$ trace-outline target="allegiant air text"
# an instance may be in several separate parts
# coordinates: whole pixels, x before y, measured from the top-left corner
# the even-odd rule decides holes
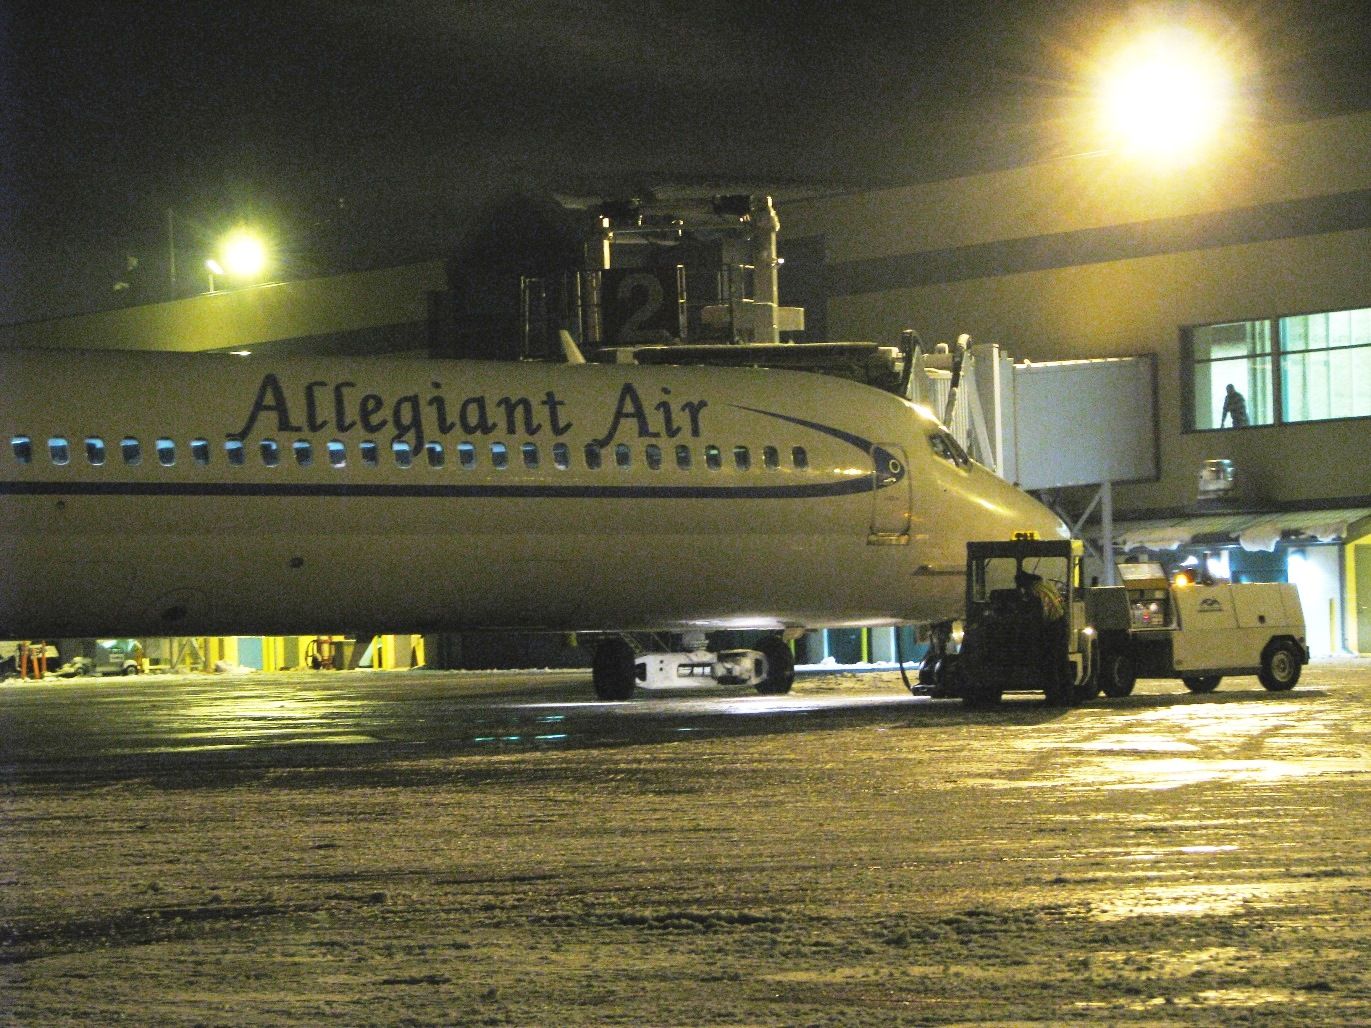
[[[302,387],[289,388],[272,372],[262,378],[246,420],[232,438],[245,439],[253,433],[331,432],[342,435],[357,431],[375,435],[390,432],[394,441],[407,441],[419,450],[428,439],[460,433],[465,436],[537,436],[545,432],[553,438],[566,435],[575,427],[566,402],[550,389],[540,397],[471,395],[458,398],[449,395],[440,382],[431,382],[429,391],[408,393],[393,397],[366,390],[353,381],[310,381]],[[651,439],[701,436],[701,414],[708,406],[707,400],[674,401],[669,387],[660,387],[661,398],[645,400],[631,382],[622,384],[613,411],[593,421],[606,427],[592,442],[605,446],[621,437]]]

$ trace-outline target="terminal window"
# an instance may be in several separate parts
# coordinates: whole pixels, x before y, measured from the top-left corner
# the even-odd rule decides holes
[[[1242,395],[1248,424],[1256,426],[1371,416],[1371,308],[1367,308],[1190,327],[1184,331],[1190,387],[1188,391],[1190,427],[1196,431],[1232,427],[1232,401],[1225,416],[1229,385]]]

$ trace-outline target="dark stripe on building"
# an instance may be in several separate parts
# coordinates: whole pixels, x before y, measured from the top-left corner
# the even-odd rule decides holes
[[[826,269],[829,294],[835,296],[884,291],[1070,267],[1264,241],[1371,228],[1371,189],[1340,194],[1267,204],[1252,207],[1014,239],[832,264]]]

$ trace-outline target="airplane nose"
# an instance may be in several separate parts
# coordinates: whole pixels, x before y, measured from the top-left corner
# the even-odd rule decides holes
[[[1039,539],[1070,539],[1070,528],[1061,518],[1045,505],[1030,495],[987,472],[988,476],[998,483],[1001,493],[998,499],[1002,512],[1000,522],[1003,527],[1002,538],[1008,539],[1019,533],[1027,533]]]

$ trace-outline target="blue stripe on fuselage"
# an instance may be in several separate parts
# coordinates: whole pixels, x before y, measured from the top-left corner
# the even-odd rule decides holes
[[[905,476],[905,469],[887,450],[860,436],[838,428],[784,414],[734,404],[737,408],[817,431],[854,447],[874,460],[876,476],[865,473],[825,482],[806,481],[769,484],[621,484],[471,483],[321,483],[101,481],[0,481],[0,495],[45,495],[231,497],[443,498],[448,499],[518,498],[531,499],[797,499],[847,496],[893,486]],[[609,467],[600,473],[608,477],[625,472]],[[748,474],[771,475],[775,470],[762,470]]]
[[[286,483],[107,482],[0,482],[0,495],[31,496],[117,496],[242,497],[441,498],[464,499],[500,498],[641,499],[672,498],[695,499],[788,499],[838,497],[872,491],[872,475],[864,474],[841,481],[768,485],[623,485],[479,484]]]

